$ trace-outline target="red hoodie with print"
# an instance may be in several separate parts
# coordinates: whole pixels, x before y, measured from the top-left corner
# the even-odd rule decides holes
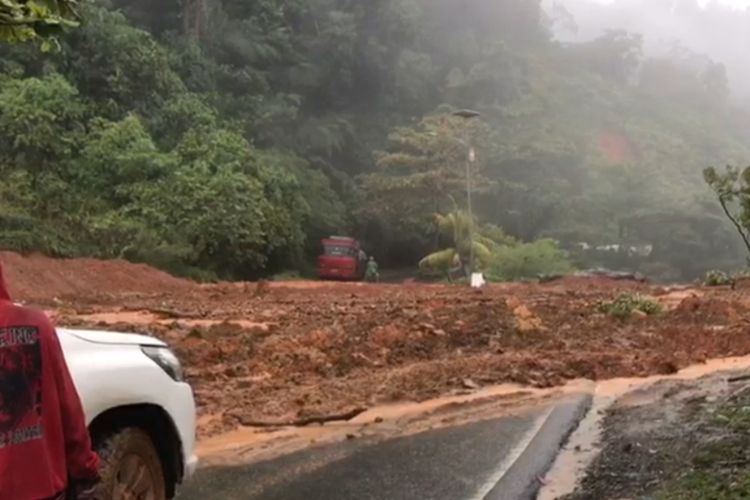
[[[97,479],[99,460],[92,448],[80,400],[68,370],[55,329],[42,312],[14,305],[7,290],[0,263],[0,500],[39,500],[51,498],[66,490],[69,480],[89,481]]]

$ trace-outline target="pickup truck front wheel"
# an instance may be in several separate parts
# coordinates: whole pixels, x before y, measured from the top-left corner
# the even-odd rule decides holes
[[[133,427],[123,429],[103,440],[97,448],[101,461],[100,475],[102,480],[99,486],[99,498],[118,500],[166,500],[164,472],[156,449],[148,434],[140,429]]]

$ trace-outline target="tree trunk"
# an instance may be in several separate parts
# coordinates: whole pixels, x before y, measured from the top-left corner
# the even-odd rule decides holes
[[[206,0],[183,0],[183,10],[182,14],[183,20],[183,29],[186,36],[196,40],[201,40],[204,35],[207,7]]]

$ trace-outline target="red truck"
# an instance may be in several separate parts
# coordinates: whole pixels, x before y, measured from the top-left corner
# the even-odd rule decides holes
[[[322,240],[323,254],[318,257],[317,271],[320,279],[335,280],[362,280],[366,271],[367,257],[360,244],[356,239],[347,237],[334,236]]]

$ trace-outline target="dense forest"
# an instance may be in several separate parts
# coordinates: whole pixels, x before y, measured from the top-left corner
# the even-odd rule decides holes
[[[58,36],[51,51],[32,43],[0,44],[0,248],[67,256],[90,255],[147,262],[177,273],[202,278],[254,278],[289,271],[309,272],[321,238],[335,233],[357,236],[384,267],[415,267],[423,257],[449,244],[434,215],[454,211],[466,202],[464,171],[468,144],[476,150],[473,193],[477,222],[495,247],[501,277],[523,277],[525,273],[570,268],[558,246],[567,251],[573,265],[636,270],[659,279],[693,279],[711,268],[733,269],[743,264],[743,248],[701,176],[704,166],[743,165],[750,159],[750,115],[733,97],[725,65],[687,48],[656,55],[646,50],[640,33],[609,29],[586,41],[563,41],[555,34],[569,18],[532,0],[102,0],[79,5],[80,24]],[[482,115],[471,121],[451,114],[467,107]]]

